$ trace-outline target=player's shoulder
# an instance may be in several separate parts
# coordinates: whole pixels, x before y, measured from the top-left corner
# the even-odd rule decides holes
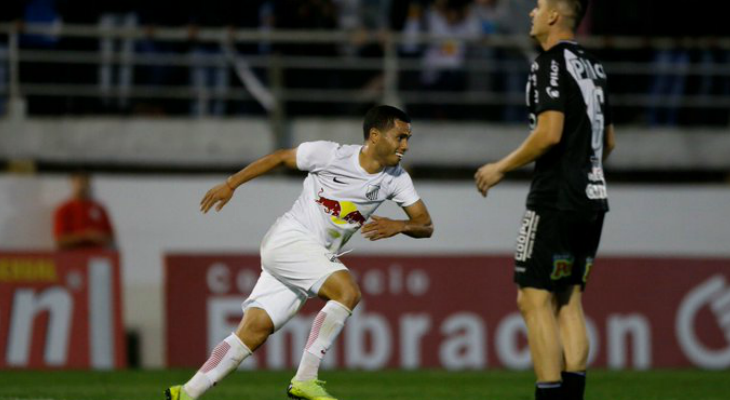
[[[384,171],[385,174],[391,177],[396,178],[407,176],[408,176],[408,172],[399,164],[398,165],[391,167],[386,167]]]
[[[556,51],[556,48],[549,49],[551,50],[540,53],[533,62],[530,69],[531,74],[534,74],[538,76],[546,76],[564,69],[564,58],[561,52]]]
[[[596,55],[582,46],[576,42],[566,42],[554,47],[557,51],[556,50],[556,55],[564,59],[569,55],[571,56],[570,58],[578,57],[579,58],[588,60],[594,63],[601,62]]]
[[[351,147],[336,142],[325,140],[320,140],[316,141],[312,141],[304,142],[299,145],[298,149],[303,150],[307,154],[317,155],[321,157],[324,156],[336,156],[353,151],[347,147]]]
[[[559,44],[546,51],[541,51],[535,59],[534,63],[541,65],[549,64],[554,61],[561,61],[563,58],[563,50],[565,49],[565,45]]]
[[[298,146],[309,146],[319,148],[328,148],[335,149],[340,146],[340,144],[332,141],[326,140],[317,140],[313,141],[309,141],[303,142]]]
[[[334,161],[339,161],[343,162],[348,159],[349,159],[359,152],[362,146],[358,145],[342,144],[336,143],[335,142],[336,146],[332,148],[332,153]]]

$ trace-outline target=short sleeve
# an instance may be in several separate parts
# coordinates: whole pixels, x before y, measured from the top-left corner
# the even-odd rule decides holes
[[[535,92],[534,97],[536,99],[535,108],[535,115],[551,110],[565,112],[565,108],[568,83],[564,69],[564,65],[554,56],[546,56],[537,59],[537,71],[535,71],[535,77],[534,88]]]
[[[296,154],[296,163],[299,170],[311,172],[315,172],[320,170],[327,166],[331,161],[336,151],[340,146],[339,144],[328,141],[315,141],[313,142],[304,142],[298,146]]]
[[[393,188],[391,196],[389,198],[395,202],[401,207],[407,207],[417,202],[420,198],[416,191],[411,178],[407,172],[401,170],[399,175],[393,180]]]

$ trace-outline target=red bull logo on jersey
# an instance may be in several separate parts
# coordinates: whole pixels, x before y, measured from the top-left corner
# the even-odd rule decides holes
[[[334,200],[321,196],[323,189],[321,189],[315,202],[322,205],[324,212],[332,216],[331,217],[332,222],[338,225],[351,224],[355,224],[359,227],[365,224],[366,219],[358,210],[354,203],[347,201],[340,201]]]

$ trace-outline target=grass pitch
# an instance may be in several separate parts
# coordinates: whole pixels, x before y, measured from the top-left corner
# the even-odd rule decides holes
[[[517,372],[490,370],[481,372],[405,371],[352,372],[344,371],[323,371],[320,378],[328,381],[327,389],[341,400],[533,400],[533,372]],[[33,372],[0,370],[0,400],[163,400],[163,390],[170,385],[182,383],[193,374],[193,370],[136,370],[111,372],[61,371]],[[586,400],[730,400],[730,371],[662,370],[641,372],[590,371]],[[205,396],[204,400],[288,400],[285,391],[294,372],[249,372],[240,371],[231,375]]]

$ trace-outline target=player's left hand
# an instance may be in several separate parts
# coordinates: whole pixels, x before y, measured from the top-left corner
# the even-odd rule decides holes
[[[206,193],[200,204],[200,209],[203,213],[207,213],[211,208],[217,204],[216,211],[220,211],[225,204],[233,197],[233,191],[226,182],[215,186]]]
[[[373,215],[368,223],[362,227],[361,232],[364,237],[372,241],[391,237],[403,231],[405,221],[399,221]]]
[[[485,164],[485,165],[478,169],[474,176],[477,189],[482,195],[483,197],[487,197],[488,190],[499,183],[504,177],[504,173],[500,171],[496,163]]]

